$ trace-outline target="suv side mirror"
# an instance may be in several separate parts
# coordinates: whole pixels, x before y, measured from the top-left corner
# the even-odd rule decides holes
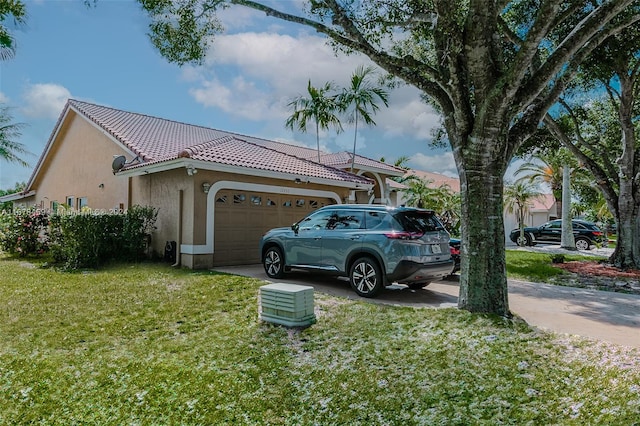
[[[299,228],[299,224],[298,223],[294,223],[291,227],[291,228],[297,236]]]

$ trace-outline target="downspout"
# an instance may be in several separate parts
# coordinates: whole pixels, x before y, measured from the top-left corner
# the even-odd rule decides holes
[[[132,204],[132,177],[128,177],[127,186],[127,209],[131,208]]]
[[[173,264],[172,267],[176,267],[180,266],[181,262],[181,254],[180,250],[182,238],[183,209],[183,190],[178,190],[178,201],[179,203],[178,208],[177,229],[176,252],[176,263]]]

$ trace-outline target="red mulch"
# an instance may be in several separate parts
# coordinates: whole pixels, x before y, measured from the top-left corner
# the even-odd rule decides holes
[[[633,270],[622,271],[608,264],[604,263],[589,261],[571,261],[569,262],[554,264],[555,266],[580,275],[609,277],[614,278],[631,278],[640,279],[640,270],[632,269]]]

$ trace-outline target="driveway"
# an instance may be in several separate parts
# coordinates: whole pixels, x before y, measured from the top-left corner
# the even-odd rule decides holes
[[[530,325],[560,333],[574,334],[626,346],[640,348],[640,296],[619,293],[508,280],[510,310],[521,317]],[[276,282],[314,286],[315,291],[335,296],[370,302],[395,305],[438,308],[457,306],[459,288],[457,274],[442,281],[432,283],[424,289],[412,290],[402,285],[393,285],[386,288],[376,299],[367,299],[357,296],[351,289],[347,280],[301,272],[292,272]],[[274,282],[267,277],[261,264],[240,266],[218,267],[216,271],[256,278],[269,282]]]

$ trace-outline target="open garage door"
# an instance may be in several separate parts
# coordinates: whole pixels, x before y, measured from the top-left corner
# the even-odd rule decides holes
[[[336,204],[334,199],[309,196],[254,192],[246,190],[232,190],[222,189],[215,195],[214,210],[214,266],[250,264],[260,263],[259,244],[260,239],[267,230],[277,227],[290,226],[312,211],[326,205]]]

